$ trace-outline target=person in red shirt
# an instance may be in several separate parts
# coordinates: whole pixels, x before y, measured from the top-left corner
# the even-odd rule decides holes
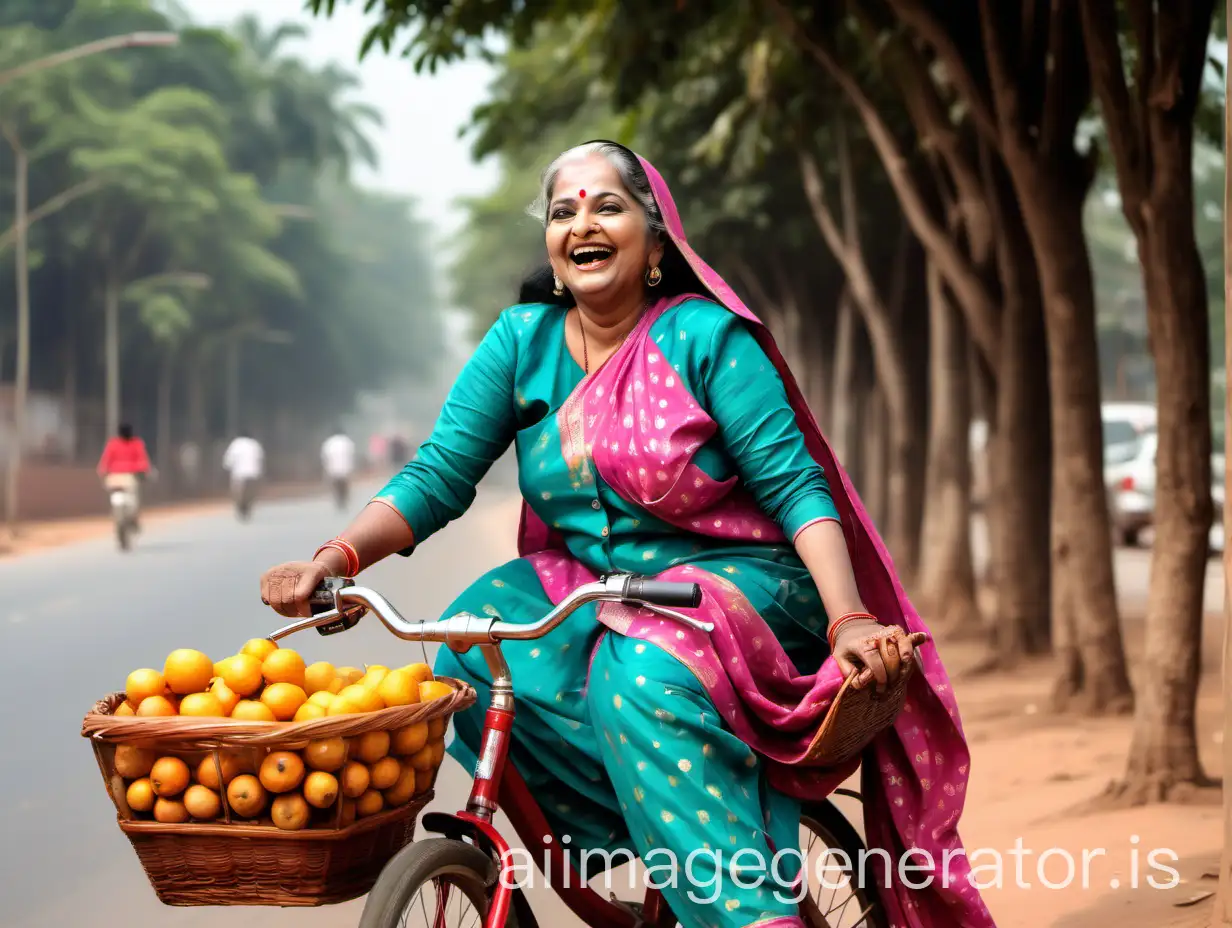
[[[140,437],[136,437],[130,424],[120,424],[117,435],[108,440],[98,464],[97,471],[103,479],[104,487],[109,491],[119,489],[131,492],[134,497],[135,522],[140,513],[140,482],[149,474],[151,467],[145,443]]]

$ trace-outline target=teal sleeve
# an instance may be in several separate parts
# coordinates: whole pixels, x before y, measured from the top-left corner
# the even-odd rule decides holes
[[[465,512],[474,500],[478,483],[512,442],[518,425],[514,398],[515,342],[505,314],[492,326],[458,376],[444,404],[430,437],[420,446],[413,460],[391,479],[374,498],[393,507],[406,520],[417,545]]]
[[[841,521],[822,467],[810,456],[779,373],[743,322],[729,312],[716,326],[701,367],[708,412],[718,425],[718,434],[741,479],[766,514],[778,523],[789,540],[793,540],[800,530],[817,520]]]

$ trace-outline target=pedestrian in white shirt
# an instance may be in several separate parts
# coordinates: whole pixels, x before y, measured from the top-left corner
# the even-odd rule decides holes
[[[331,485],[336,503],[339,509],[344,509],[347,505],[350,480],[354,472],[356,461],[356,447],[354,441],[340,429],[325,440],[321,448],[321,461],[324,472]]]
[[[237,514],[241,521],[246,521],[250,514],[257,482],[263,477],[264,452],[260,443],[242,431],[230,444],[224,453],[222,465],[229,472],[233,499],[235,503]]]

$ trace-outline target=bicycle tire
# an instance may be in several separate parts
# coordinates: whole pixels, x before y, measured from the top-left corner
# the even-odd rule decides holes
[[[451,886],[465,895],[482,917],[486,918],[489,904],[489,888],[493,864],[489,857],[477,848],[457,840],[442,838],[434,838],[410,844],[393,857],[384,868],[368,894],[358,928],[398,928],[401,915],[423,885],[433,879],[446,878]],[[506,928],[516,928],[516,918],[511,909]]]
[[[833,847],[846,853],[851,861],[859,861],[867,846],[852,824],[832,802],[804,803],[801,810],[801,824],[809,818],[834,840]],[[874,889],[856,887],[852,890],[862,907],[869,910],[862,923],[862,928],[889,928],[889,922],[883,906]]]

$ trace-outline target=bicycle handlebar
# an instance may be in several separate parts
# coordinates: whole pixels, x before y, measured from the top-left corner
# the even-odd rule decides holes
[[[614,574],[580,586],[571,592],[544,617],[532,623],[510,623],[490,617],[462,613],[434,622],[407,621],[382,594],[343,578],[327,578],[310,598],[311,616],[288,624],[268,636],[273,641],[313,627],[323,636],[349,630],[369,611],[373,612],[392,633],[403,639],[445,643],[458,652],[477,644],[488,644],[506,640],[529,640],[543,637],[577,609],[592,602],[615,602],[642,608],[706,633],[713,631],[713,625],[673,611],[667,606],[696,607],[701,603],[701,589],[697,583],[652,580],[633,574]]]

